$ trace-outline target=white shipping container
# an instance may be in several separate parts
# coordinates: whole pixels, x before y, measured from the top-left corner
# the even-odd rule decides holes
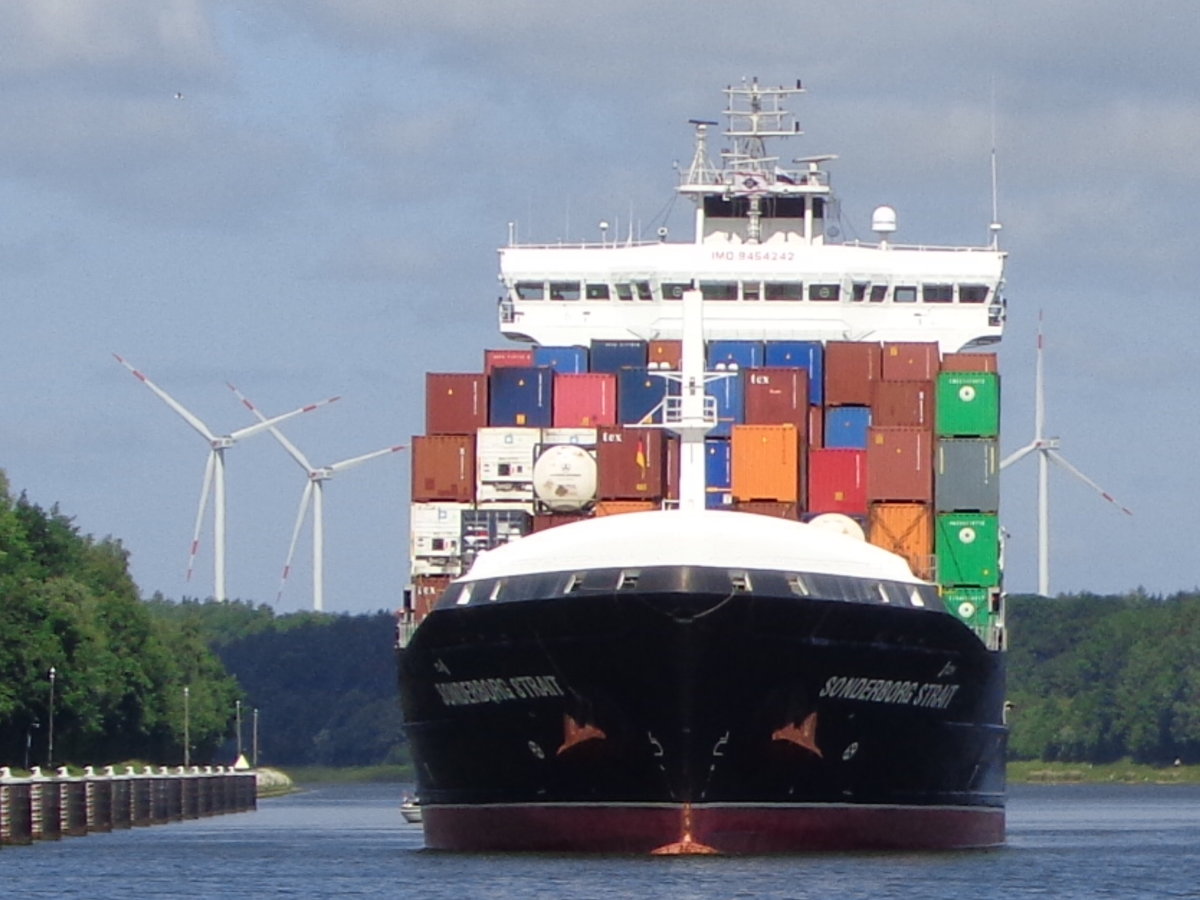
[[[547,428],[543,430],[541,443],[543,447],[551,445],[566,444],[594,447],[597,441],[597,428]]]
[[[482,502],[533,502],[532,481],[535,449],[541,441],[542,433],[539,428],[501,427],[480,428],[476,434],[477,487],[476,498]]]
[[[469,504],[444,502],[412,503],[410,515],[410,552],[414,574],[454,574],[458,573],[423,571],[418,570],[418,560],[429,564],[434,559],[440,564],[449,558],[457,562],[461,552],[461,515],[463,510],[471,508]]]

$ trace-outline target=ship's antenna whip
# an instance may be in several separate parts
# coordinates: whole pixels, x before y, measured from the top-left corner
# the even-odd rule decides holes
[[[991,85],[991,144],[990,165],[991,187],[992,217],[989,228],[991,235],[991,249],[997,250],[999,233],[1002,227],[998,215],[997,159],[996,138],[996,101],[995,78],[993,74]]]

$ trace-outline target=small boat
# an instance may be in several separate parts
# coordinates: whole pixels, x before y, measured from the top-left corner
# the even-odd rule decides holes
[[[411,796],[405,796],[402,801],[400,808],[401,814],[407,823],[418,824],[422,823],[422,813],[419,799]]]

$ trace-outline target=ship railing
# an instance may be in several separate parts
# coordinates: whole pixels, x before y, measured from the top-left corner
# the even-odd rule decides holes
[[[665,397],[662,405],[663,415],[663,424],[667,425],[680,424],[684,422],[683,409],[683,397],[669,395]],[[718,412],[717,399],[709,394],[703,398],[703,419],[705,424],[714,427],[718,424]]]
[[[515,305],[513,301],[504,298],[500,298],[498,303],[500,322],[503,324],[513,324],[516,320]]]
[[[992,253],[998,252],[992,247],[984,245],[942,245],[893,243],[889,241],[886,246],[890,250],[917,251],[944,251],[967,253],[977,253],[981,252]],[[842,241],[839,246],[875,249],[880,246],[879,242],[859,240]]]
[[[663,243],[662,239],[614,239],[595,241],[582,240],[578,241],[567,241],[561,240],[550,242],[528,242],[510,241],[505,247],[517,249],[618,249],[630,247],[651,246]]]

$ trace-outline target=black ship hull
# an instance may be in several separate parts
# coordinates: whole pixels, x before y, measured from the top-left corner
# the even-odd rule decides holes
[[[938,609],[796,595],[794,591],[707,589],[702,568],[674,567],[629,589],[538,596],[536,581],[520,600],[440,606],[422,623],[400,655],[400,691],[421,794],[427,846],[455,850],[760,853],[834,849],[932,849],[992,846],[1004,842],[1004,654],[987,650],[972,630]]]

